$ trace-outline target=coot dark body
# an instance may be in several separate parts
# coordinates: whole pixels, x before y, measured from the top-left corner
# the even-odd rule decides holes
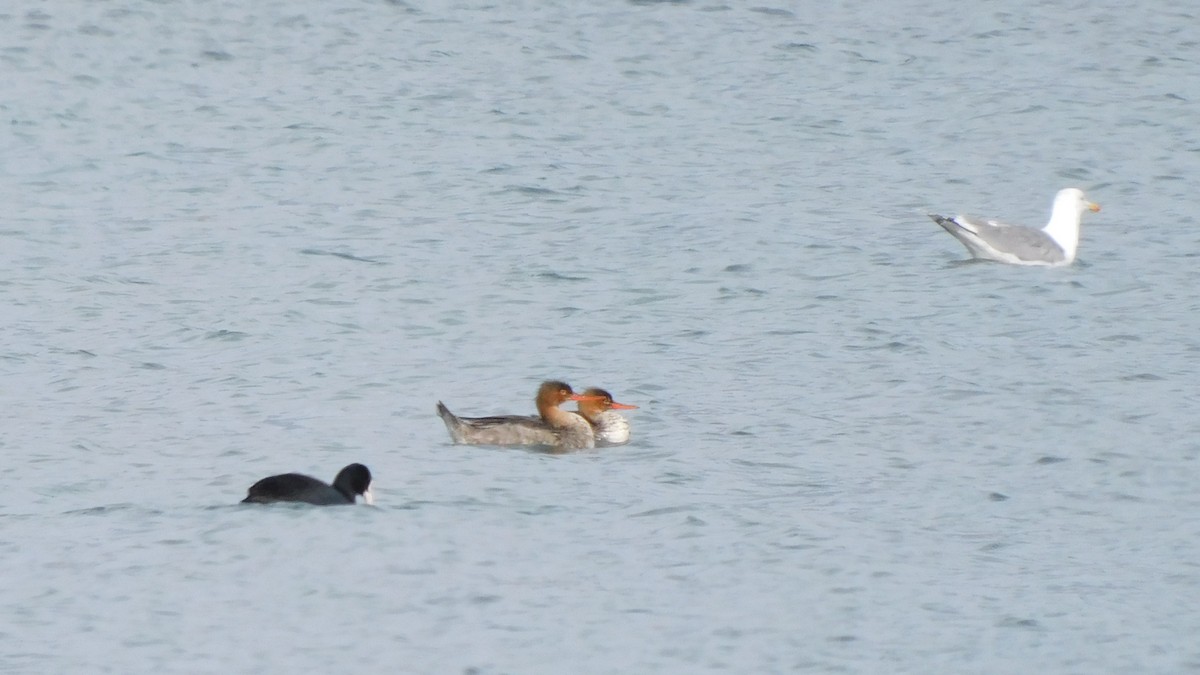
[[[303,474],[291,473],[272,476],[260,480],[250,487],[243,503],[297,502],[318,505],[354,504],[357,495],[361,494],[367,504],[373,504],[373,498],[370,491],[372,479],[369,469],[364,465],[356,463],[345,467],[337,474],[331,486],[320,480]]]

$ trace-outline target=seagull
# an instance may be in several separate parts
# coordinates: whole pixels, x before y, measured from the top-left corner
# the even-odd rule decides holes
[[[963,244],[975,258],[1019,265],[1062,266],[1070,265],[1075,259],[1078,246],[1080,221],[1084,210],[1100,212],[1100,206],[1085,199],[1083,191],[1075,188],[1065,188],[1056,194],[1049,223],[1041,229],[1007,224],[992,220],[981,221],[963,216],[947,217],[935,214],[928,215]]]

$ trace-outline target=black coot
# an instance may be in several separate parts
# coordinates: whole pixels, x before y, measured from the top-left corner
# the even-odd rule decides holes
[[[260,480],[250,487],[243,503],[299,502],[317,505],[353,504],[360,493],[367,504],[373,504],[373,497],[370,491],[372,477],[368,468],[362,464],[354,463],[343,468],[336,476],[332,486],[310,476],[293,473],[284,474],[268,477]]]

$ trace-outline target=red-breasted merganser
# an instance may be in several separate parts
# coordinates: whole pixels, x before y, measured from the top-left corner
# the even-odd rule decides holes
[[[638,406],[615,402],[608,391],[598,388],[589,388],[582,393],[586,397],[592,397],[592,400],[583,400],[578,403],[578,413],[592,425],[595,437],[595,444],[602,447],[627,444],[630,439],[630,426],[625,417],[614,411],[637,409]]]
[[[546,381],[540,386],[536,399],[539,417],[511,415],[473,418],[455,416],[440,400],[437,405],[437,411],[455,443],[478,445],[545,445],[559,451],[594,448],[595,438],[592,426],[580,415],[559,409],[559,406],[569,400],[589,403],[590,397],[574,393],[570,386],[560,381]]]

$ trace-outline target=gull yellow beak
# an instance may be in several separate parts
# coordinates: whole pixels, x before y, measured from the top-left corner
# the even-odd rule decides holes
[[[1090,211],[1095,212],[1100,212],[1101,208],[1097,203],[1087,202],[1087,207]]]

